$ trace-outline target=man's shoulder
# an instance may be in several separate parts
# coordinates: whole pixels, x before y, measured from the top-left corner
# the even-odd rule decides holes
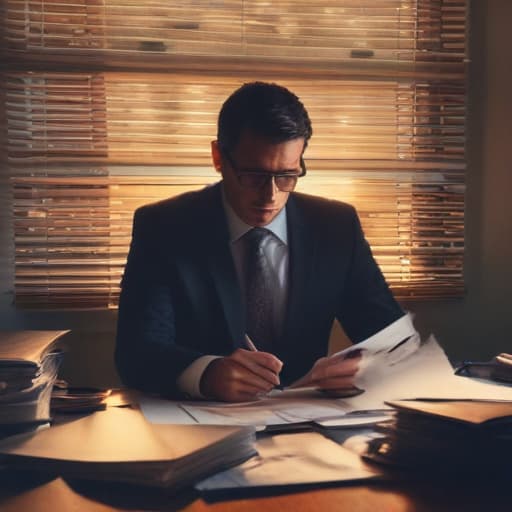
[[[356,210],[354,206],[348,203],[341,201],[323,197],[298,192],[294,192],[291,197],[293,206],[299,209],[303,212],[321,216],[326,215],[331,216],[331,215],[352,217],[356,215]]]
[[[212,203],[220,198],[220,191],[217,183],[201,189],[187,192],[155,202],[146,204],[138,208],[135,213],[135,217],[142,217],[154,219],[160,218],[165,219],[173,218],[177,220],[184,216],[199,215],[205,210],[209,209]]]
[[[353,236],[354,232],[358,230],[360,225],[358,215],[354,206],[348,203],[340,201],[312,195],[300,193],[295,193],[290,198],[287,214],[289,219],[289,226],[303,226],[320,239],[328,240],[333,243],[336,239],[345,241]]]

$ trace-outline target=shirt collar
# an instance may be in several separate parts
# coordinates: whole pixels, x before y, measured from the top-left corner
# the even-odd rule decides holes
[[[230,242],[234,243],[253,227],[242,221],[237,215],[227,200],[224,190],[224,186],[221,187],[222,195],[222,200],[227,220],[230,237]],[[270,231],[280,240],[287,245],[287,223],[286,208],[285,206],[269,224],[264,227]]]

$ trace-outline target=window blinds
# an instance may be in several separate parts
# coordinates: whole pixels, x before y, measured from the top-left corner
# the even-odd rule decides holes
[[[398,298],[424,299],[459,296],[463,293],[464,201],[466,89],[465,85],[467,5],[463,0],[285,1],[198,1],[176,2],[111,0],[47,2],[9,0],[4,8],[4,55],[9,67],[3,73],[3,103],[7,158],[2,170],[9,179],[12,193],[16,300],[19,305],[34,307],[114,307],[129,243],[133,210],[139,205],[216,181],[218,177],[209,162],[210,141],[215,138],[217,114],[224,99],[240,84],[255,79],[280,82],[298,94],[310,112],[315,132],[305,155],[309,171],[298,189],[354,203],[375,255]]]

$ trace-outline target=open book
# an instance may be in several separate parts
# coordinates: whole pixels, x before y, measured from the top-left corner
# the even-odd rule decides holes
[[[0,461],[9,468],[47,471],[67,477],[113,481],[177,489],[244,461],[256,453],[253,446],[255,438],[253,429],[248,427],[165,425],[153,425],[147,422],[139,411],[128,409],[110,408],[105,411],[99,411],[81,419],[28,434],[21,434],[0,441]]]

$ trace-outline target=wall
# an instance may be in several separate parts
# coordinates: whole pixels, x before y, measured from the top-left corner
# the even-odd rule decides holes
[[[463,300],[453,302],[412,305],[411,309],[417,313],[418,324],[421,329],[433,331],[452,358],[488,358],[500,351],[512,352],[512,305],[510,296],[512,289],[512,174],[509,154],[512,148],[512,131],[510,124],[512,105],[510,94],[512,90],[512,3],[508,0],[473,0],[471,14],[471,61],[469,81],[470,106],[466,208],[466,244],[465,277],[467,293]]]
[[[470,77],[469,83],[470,103],[466,213],[466,248],[465,271],[467,293],[464,299],[404,305],[416,314],[416,324],[423,333],[434,332],[452,359],[472,358],[486,359],[501,351],[512,351],[512,310],[510,296],[512,288],[512,181],[508,153],[512,147],[512,132],[509,121],[512,117],[512,104],[508,96],[512,90],[512,2],[508,0],[473,0],[471,12],[471,29],[472,33]],[[0,328],[73,329],[68,339],[68,352],[61,375],[76,384],[106,386],[118,384],[112,359],[116,315],[114,311],[85,311],[68,313],[15,311],[10,302],[12,297],[4,293],[0,297]],[[10,232],[3,219],[0,240],[2,248]],[[5,273],[0,273],[3,291],[7,287]]]

